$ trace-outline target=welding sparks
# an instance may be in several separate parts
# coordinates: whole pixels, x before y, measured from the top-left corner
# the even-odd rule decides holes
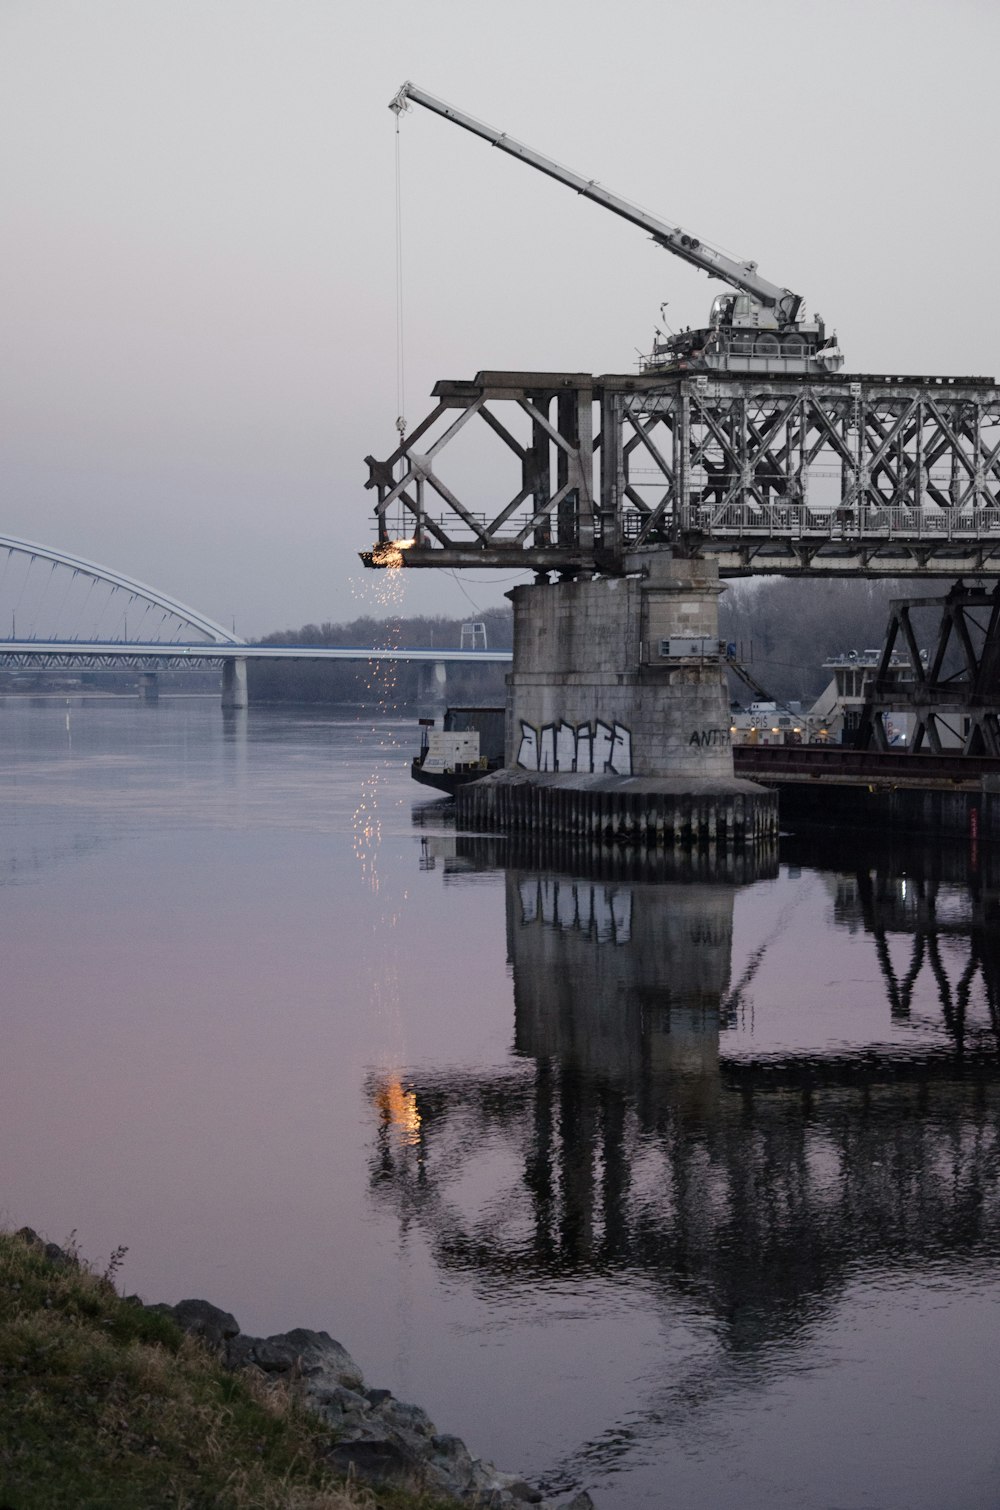
[[[376,567],[383,567],[391,569],[401,567],[404,563],[403,553],[416,545],[415,537],[410,539],[389,541],[379,543],[371,552],[372,565]]]
[[[379,563],[388,569],[365,581],[368,598],[373,597],[385,617],[384,633],[379,649],[398,650],[401,633],[399,614],[405,589],[402,574],[403,551],[416,543],[410,540],[388,542],[377,548],[383,554]],[[361,866],[362,876],[371,891],[377,894],[380,889],[377,860],[382,834],[382,827],[378,812],[380,771],[377,765],[366,777],[353,818],[354,853]],[[366,685],[369,694],[377,703],[381,716],[397,713],[398,662],[390,660],[372,660],[367,663]]]

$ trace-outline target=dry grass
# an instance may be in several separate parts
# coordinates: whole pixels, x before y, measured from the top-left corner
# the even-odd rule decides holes
[[[118,1297],[112,1282],[77,1261],[55,1266],[39,1247],[17,1236],[0,1233],[0,1505],[10,1510],[262,1510],[434,1510],[436,1501],[395,1491],[372,1492],[337,1478],[322,1459],[331,1431],[306,1410],[293,1389],[271,1386],[252,1374],[229,1374],[203,1345],[183,1335],[170,1318]]]

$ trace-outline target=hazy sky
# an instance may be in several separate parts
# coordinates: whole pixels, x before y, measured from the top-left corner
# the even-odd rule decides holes
[[[0,0],[0,463],[4,530],[87,556],[153,583],[247,634],[370,610],[370,583],[354,554],[372,539],[364,454],[387,455],[395,442],[394,118],[385,106],[406,77],[760,267],[765,277],[794,288],[837,329],[850,371],[991,374],[1000,368],[1000,293],[994,267],[1000,217],[993,181],[1000,7],[992,0],[755,1],[509,0],[494,7],[450,0],[342,4],[306,0]],[[420,420],[437,377],[471,377],[482,367],[629,371],[666,298],[674,325],[703,323],[716,285],[653,246],[639,231],[417,107],[402,120],[407,418]],[[461,614],[497,601],[510,579],[408,573],[406,609]]]

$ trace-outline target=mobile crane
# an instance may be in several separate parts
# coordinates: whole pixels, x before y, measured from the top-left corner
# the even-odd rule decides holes
[[[641,359],[642,373],[689,371],[727,371],[736,373],[829,375],[844,364],[835,333],[828,336],[821,316],[808,320],[802,296],[762,278],[754,261],[737,261],[710,247],[680,227],[667,224],[501,132],[450,106],[407,80],[388,106],[398,115],[414,102],[440,115],[648,232],[655,243],[734,289],[714,297],[707,326],[666,335],[657,330],[651,354]]]

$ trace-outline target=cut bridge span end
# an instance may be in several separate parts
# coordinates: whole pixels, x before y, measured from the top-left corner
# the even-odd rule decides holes
[[[680,372],[660,376],[482,370],[472,381],[441,381],[434,386],[435,408],[382,462],[369,455],[367,488],[375,490],[378,543],[360,556],[366,566],[498,568],[575,575],[625,575],[629,553],[653,548],[682,557],[715,559],[721,575],[1000,576],[1000,392],[992,378],[837,374],[820,377]],[[450,449],[462,431],[481,446],[474,497],[459,492]]]

